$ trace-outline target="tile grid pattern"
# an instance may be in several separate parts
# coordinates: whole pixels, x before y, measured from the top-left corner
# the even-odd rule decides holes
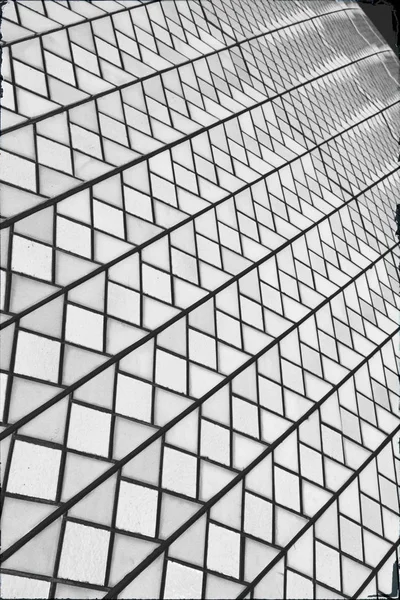
[[[2,25],[4,93],[0,147],[1,226],[1,392],[3,596],[12,598],[358,598],[392,592],[392,570],[397,559],[398,463],[398,250],[392,221],[400,187],[396,130],[400,99],[396,77],[398,62],[356,5],[326,1],[220,0],[211,3],[194,0],[57,2],[19,0],[5,5]]]

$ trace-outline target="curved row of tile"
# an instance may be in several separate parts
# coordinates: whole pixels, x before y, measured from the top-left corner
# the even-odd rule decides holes
[[[200,56],[189,62],[203,66],[201,71],[165,66],[165,71],[179,73],[182,99],[178,135],[172,91],[162,113],[151,115],[148,99],[160,101],[156,85],[169,87],[157,71],[136,82],[114,82],[115,88],[78,102],[81,108],[94,107],[103,161],[105,143],[118,152],[117,114],[125,113],[124,92],[140,89],[144,110],[137,105],[134,120],[146,115],[152,136],[164,117],[170,120],[156,144],[129,162],[123,155],[117,168],[86,172],[86,182],[66,178],[66,161],[54,173],[54,185],[64,185],[50,199],[27,192],[22,181],[12,181],[3,224],[2,274],[5,278],[1,379],[4,404],[2,433],[4,526],[2,587],[13,597],[195,598],[356,597],[366,593],[390,593],[387,576],[397,552],[393,526],[398,512],[393,440],[399,430],[396,408],[397,273],[398,253],[391,221],[399,186],[395,135],[399,93],[392,74],[396,64],[356,7],[344,9],[321,2],[296,3],[284,22],[260,11],[262,3],[245,4],[243,14],[235,3],[169,3],[170,16],[178,10],[181,31],[209,27],[203,38],[220,60],[218,69]],[[72,109],[66,106],[12,126],[2,139],[13,157],[19,145],[38,173],[51,169],[39,147],[58,131],[51,152],[61,151],[62,136],[72,158],[77,147],[71,145]],[[161,50],[166,4],[151,3],[122,11],[134,17],[124,35],[148,30]],[[314,74],[306,55],[301,77],[293,72],[310,39],[295,19],[314,29],[325,54]],[[101,62],[110,23],[121,60],[122,20],[94,15],[97,23],[96,60]],[[245,81],[247,95],[258,80],[265,92],[253,92],[256,108],[235,88],[234,73]],[[225,74],[231,100],[216,86],[214,101],[206,79],[215,85],[219,68]],[[349,39],[349,31],[354,32],[352,54],[326,54]],[[270,84],[255,61],[255,41],[269,70]],[[25,41],[7,43],[15,60]],[[282,68],[271,78],[270,51]],[[47,33],[33,34],[43,52]],[[377,40],[371,56],[365,51],[366,40]],[[125,116],[126,149],[133,150]],[[336,107],[338,97],[351,101],[352,106]],[[193,92],[197,87],[203,109],[196,107]],[[297,54],[292,60],[287,49],[295,42]],[[30,10],[18,1],[16,14]],[[70,43],[78,25],[68,26]],[[83,113],[79,126],[89,136]],[[284,49],[276,45],[287,32]],[[251,10],[262,25],[249,20]],[[83,244],[88,231],[90,253]]]

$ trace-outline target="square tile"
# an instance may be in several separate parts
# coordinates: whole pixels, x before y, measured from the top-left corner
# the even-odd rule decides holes
[[[72,305],[68,305],[67,313],[65,338],[68,341],[100,351],[103,349],[103,316],[97,313]]]
[[[18,336],[15,365],[15,372],[47,381],[58,382],[58,377],[60,354],[60,343],[40,336],[22,331],[20,331]]]
[[[197,469],[197,459],[185,453],[166,447],[164,452],[162,484],[165,488],[188,496],[195,497],[196,493]]]
[[[322,438],[323,450],[326,455],[331,457],[341,462],[344,460],[343,450],[342,437],[340,433],[322,424]]]
[[[275,498],[277,503],[297,511],[300,511],[300,501],[299,478],[295,475],[283,469],[276,467],[274,471],[275,479]]]
[[[363,560],[362,539],[362,531],[360,526],[353,522],[341,516],[340,521],[340,539],[342,551],[360,560]]]
[[[73,124],[71,124],[71,130],[72,144],[75,150],[81,150],[91,156],[97,157],[101,159],[102,153],[99,136],[96,134],[88,131],[88,130]]]
[[[108,293],[107,310],[108,314],[129,322],[135,324],[140,324],[140,295],[139,293],[111,282],[108,285]]]
[[[151,422],[152,395],[152,386],[149,384],[118,373],[116,401],[116,411],[122,414],[144,421]]]
[[[101,411],[95,410],[73,403],[71,409],[70,422],[68,436],[68,446],[77,450],[88,453],[103,456],[108,456],[111,419],[111,415]]]
[[[42,164],[67,173],[72,174],[70,149],[66,146],[37,135],[37,143],[38,161]]]
[[[11,575],[4,573],[1,576],[1,589],[3,598],[19,598],[27,600],[36,600],[39,598],[43,599],[48,598],[50,587],[50,582],[30,578]]]
[[[241,327],[239,321],[217,310],[217,322],[218,338],[229,343],[238,347],[241,347],[242,340],[241,335]]]
[[[239,578],[240,550],[240,534],[234,531],[212,524],[209,527],[208,539],[207,568],[232,577]]]
[[[16,155],[1,150],[2,174],[1,176],[3,180],[9,183],[17,185],[29,190],[36,191],[36,177],[35,164],[33,161],[29,161]]]
[[[201,455],[222,464],[229,465],[230,463],[230,430],[219,426],[206,420],[202,420],[201,425]]]
[[[51,281],[52,275],[52,248],[43,244],[15,235],[13,238],[12,263],[12,270],[18,272],[26,274],[42,280]]]
[[[300,447],[300,452],[301,470],[302,476],[307,478],[318,483],[318,484],[323,485],[323,479],[322,456],[321,454],[301,444]]]
[[[257,303],[244,297],[240,297],[240,304],[242,312],[242,317],[245,322],[259,329],[264,329],[263,325],[262,310],[260,304]]]
[[[245,497],[245,513],[244,530],[248,533],[256,537],[272,543],[273,519],[272,503],[246,492]]]
[[[117,528],[151,537],[154,537],[156,528],[158,491],[124,481],[122,481],[120,487],[119,493],[116,526]]]
[[[258,409],[257,406],[248,402],[244,401],[237,397],[233,397],[232,405],[233,407],[233,427],[237,430],[252,436],[257,438],[259,434],[258,413]]]
[[[152,209],[151,200],[149,196],[126,186],[124,186],[125,204],[126,211],[132,214],[143,218],[147,220],[152,220]]]
[[[287,575],[287,598],[298,600],[313,599],[313,584],[311,580],[305,578],[298,574],[288,570]]]
[[[171,280],[169,275],[159,270],[144,264],[142,268],[143,292],[148,295],[171,304]]]
[[[189,600],[193,600],[202,598],[202,585],[203,575],[201,571],[168,560],[164,593],[164,598],[171,600],[185,599]]]
[[[90,259],[92,252],[92,236],[90,228],[79,223],[74,222],[59,216],[57,218],[57,228],[56,241],[57,247]]]
[[[94,226],[99,229],[121,238],[124,238],[124,225],[123,212],[102,202],[95,201],[93,203],[93,214]]]
[[[197,263],[194,257],[191,256],[172,247],[172,270],[174,274],[182,278],[195,284],[198,284],[198,270]]]
[[[75,85],[75,80],[73,68],[71,62],[60,58],[49,52],[45,51],[45,55],[47,71],[48,74],[53,75],[72,85]]]
[[[301,368],[285,360],[281,360],[281,364],[283,381],[284,385],[296,391],[301,394],[305,393],[304,392],[304,387],[302,373]]]
[[[261,376],[260,376],[258,380],[259,384],[259,388],[260,404],[267,409],[280,414],[283,414],[282,389],[280,385]]]
[[[316,578],[321,582],[333,588],[340,590],[341,585],[340,578],[340,554],[335,550],[318,542],[316,544]]]
[[[169,353],[157,349],[156,360],[156,381],[158,384],[176,391],[186,393],[186,380],[187,376],[186,369],[186,361]]]
[[[209,336],[202,334],[189,328],[189,359],[215,369],[216,367],[216,347],[215,340]]]
[[[58,577],[78,581],[86,582],[99,585],[104,585],[104,581],[110,534],[108,531],[72,522],[68,522],[66,528],[63,542]]]
[[[8,492],[34,497],[51,500],[55,500],[58,482],[61,454],[60,450],[16,440],[13,451],[10,472],[7,487]]]

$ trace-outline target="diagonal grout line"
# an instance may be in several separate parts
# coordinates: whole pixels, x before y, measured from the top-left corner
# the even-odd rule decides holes
[[[144,442],[124,457],[116,462],[113,466],[57,509],[29,532],[23,536],[0,555],[0,559],[4,561],[12,555],[50,524],[61,516],[93,490],[117,472],[126,464],[141,452],[162,436],[176,424],[197,409],[212,396],[246,369],[293,331],[297,329],[308,319],[327,304],[378,262],[387,254],[397,247],[396,244],[368,266],[318,306],[270,343],[247,361],[199,399],[195,401],[186,409],[175,417]],[[287,437],[334,393],[365,364],[389,341],[400,331],[400,325],[380,344],[354,368],[319,401],[314,404],[298,421],[294,423],[251,464],[253,468],[271,451]],[[235,484],[236,478],[224,489],[229,491]],[[251,469],[247,466],[241,475],[244,476]],[[4,431],[0,439],[6,435]],[[20,419],[25,423],[26,419]]]
[[[128,169],[148,160],[164,152],[188,141],[226,123],[262,106],[282,96],[287,93],[291,93],[296,90],[334,73],[340,70],[345,69],[361,61],[386,52],[391,52],[391,50],[383,50],[355,60],[342,66],[337,67],[329,72],[321,74],[305,82],[298,84],[290,89],[265,99],[253,105],[213,123],[174,141],[164,145],[157,149],[143,156],[134,159],[94,178],[69,189],[62,193],[18,214],[3,221],[0,225],[0,230],[22,219],[48,207],[52,206],[69,197],[103,181],[123,172]],[[347,131],[357,126],[391,108],[400,102],[400,100],[396,100],[372,115],[368,116],[363,119],[331,137],[330,140],[340,136]],[[314,150],[326,142],[322,142],[313,148]],[[290,164],[293,159],[284,164]],[[308,149],[304,154],[311,152]]]
[[[1,568],[0,573],[0,577],[4,575],[8,575],[25,578],[26,579],[45,582],[50,584],[52,583],[70,586],[81,591],[84,584],[85,589],[94,592],[104,593],[108,590],[111,589],[110,586],[103,586],[96,584],[92,584],[89,582],[74,581],[59,577],[55,577],[34,573],[28,573],[25,571],[17,569]],[[33,600],[49,600],[47,599],[35,597]],[[88,1],[86,0],[72,0],[75,1]],[[99,595],[96,597],[100,600],[101,596]],[[59,1],[57,0],[45,0],[48,1]],[[71,600],[68,596],[66,600]],[[1,598],[1,600],[9,600],[7,599]],[[54,596],[49,597],[53,600]]]
[[[110,596],[107,596],[109,595],[105,596],[106,598]],[[283,165],[286,166],[286,165],[287,164]],[[93,274],[90,275],[93,276]],[[339,209],[341,208],[340,206]],[[110,591],[109,594],[111,593]],[[151,241],[153,241],[152,239]],[[342,289],[344,289],[343,287]],[[63,291],[65,291],[64,289]],[[340,291],[342,291],[341,289]],[[197,216],[197,215],[196,214],[196,216]],[[386,254],[386,253],[385,252],[385,254]],[[378,260],[379,260],[379,259],[378,258]],[[370,268],[370,267],[369,266],[369,268]],[[397,431],[397,430],[396,429],[396,431]],[[241,597],[241,596],[240,595],[240,597]]]
[[[134,247],[123,254],[91,271],[79,279],[65,286],[32,306],[27,308],[0,324],[0,331],[30,313],[85,282],[110,268],[116,264],[143,250],[147,247],[172,233],[181,227],[193,222],[204,214],[214,209],[225,202],[262,181],[266,179],[273,174],[320,148],[325,144],[329,143],[337,137],[341,136],[370,118],[378,116],[385,108],[357,123],[352,125],[341,132],[334,135],[301,154],[289,160],[279,167],[273,169],[267,173],[262,175],[250,183],[246,183],[241,187],[216,202],[210,204],[200,211],[175,224],[175,225],[162,231],[148,240]],[[398,171],[400,167],[397,167],[384,175],[348,200],[343,202],[330,213],[280,246],[278,249],[282,249],[325,219],[329,217],[353,200],[357,200],[361,196],[385,179]],[[248,272],[246,270],[234,277],[241,276]],[[251,266],[251,268],[256,264],[261,264],[259,260]],[[261,261],[267,260],[265,256],[262,260]],[[236,281],[232,277],[231,282]],[[272,256],[274,254],[269,254],[268,257]],[[206,300],[202,299],[201,303]]]
[[[114,15],[126,12],[130,10],[137,9],[147,5],[154,4],[155,2],[159,2],[159,0],[149,0],[149,2],[135,6],[124,7],[115,11],[111,13],[106,12],[103,14],[65,25],[59,27],[55,27],[51,29],[41,32],[36,32],[32,35],[28,35],[22,38],[9,42],[4,42],[0,44],[0,48],[5,48],[34,39],[50,34],[84,24],[93,22],[103,18],[110,17]],[[17,24],[18,26],[23,27],[18,22]]]
[[[384,556],[378,564],[371,572],[364,582],[359,588],[353,595],[352,598],[355,600],[357,599],[360,600],[360,595],[372,580],[379,572],[400,544],[400,537],[391,547],[390,549]],[[393,598],[397,598],[394,596],[383,596],[380,597]],[[398,576],[398,570],[397,572],[397,578]],[[106,599],[106,596],[102,597]],[[379,596],[374,596],[377,598]],[[398,595],[398,589],[397,592]]]
[[[399,424],[385,439],[380,445],[368,458],[361,466],[357,468],[347,481],[333,495],[326,503],[292,539],[285,547],[257,576],[240,594],[236,600],[243,600],[252,590],[274,566],[278,563],[280,559],[284,557],[292,546],[303,536],[338,498],[345,490],[359,475],[380,453],[384,448],[395,436],[400,430]],[[362,591],[364,585],[357,592]],[[358,596],[358,593],[353,596]],[[113,591],[111,589],[109,593]]]
[[[68,386],[61,392],[33,411],[5,429],[0,435],[0,441],[8,436],[22,426],[58,402],[88,381],[126,356],[139,347],[151,340],[180,319],[186,317],[188,314],[244,276],[289,246],[311,230],[336,213],[342,208],[364,193],[365,190],[356,196],[350,199],[319,220],[265,256],[248,267],[240,273],[234,276],[222,285],[179,313],[174,317],[149,333],[145,336],[119,352],[80,379]],[[375,260],[379,260],[386,254],[398,246],[396,244]],[[389,175],[388,174],[367,188],[370,189]],[[343,288],[339,288],[336,293],[339,293]]]
[[[106,597],[108,597],[107,595]],[[285,166],[286,166],[286,165],[285,164]],[[340,208],[341,208],[341,207],[340,206]],[[111,592],[110,591],[110,593],[111,593]]]
[[[358,467],[345,483],[333,495],[326,503],[292,539],[261,572],[255,578],[252,582],[245,587],[236,599],[243,600],[273,567],[286,555],[289,550],[315,523],[357,477],[360,473],[365,468],[377,457],[384,448],[396,435],[400,430],[400,423],[383,441],[360,467]],[[362,585],[359,592],[363,589]],[[354,596],[358,597],[358,593]],[[110,593],[114,590],[110,590]]]
[[[251,183],[243,186],[234,192],[214,203],[209,205],[200,211],[177,223],[173,226],[162,231],[160,233],[139,245],[134,246],[132,249],[104,264],[99,266],[82,277],[62,287],[52,294],[12,316],[6,321],[0,324],[0,331],[6,328],[23,317],[67,292],[84,283],[88,280],[107,270],[116,264],[135,254],[140,252],[153,243],[183,227],[237,195],[243,191],[250,188],[261,180],[289,165],[293,162],[303,157],[307,154],[305,153],[286,163]],[[311,227],[315,226],[341,209],[364,194],[371,189],[398,171],[400,167],[396,167],[362,190],[325,215],[320,219],[294,237],[289,239],[292,241],[298,239],[298,236],[307,233]],[[351,193],[340,184],[339,187],[347,194]],[[279,250],[286,247],[286,242],[274,250]],[[243,271],[236,276],[242,276]],[[375,235],[370,234],[377,239]]]
[[[252,41],[294,26],[300,24],[322,17],[351,10],[355,10],[355,8],[347,8],[328,12],[313,16],[294,23],[278,27],[272,30],[254,35],[221,48],[182,62],[159,70],[142,77],[140,77],[95,94],[91,95],[86,98],[70,104],[61,106],[47,113],[33,117],[3,130],[2,135],[41,121],[94,100],[101,98],[115,92],[126,89],[126,88],[143,82],[155,77],[160,76],[174,70],[196,62],[202,60]],[[373,56],[381,52],[388,52],[388,50],[382,50],[367,56]],[[160,0],[152,0],[152,2]]]
[[[211,499],[204,504],[196,513],[168,538],[161,543],[145,560],[129,573],[104,596],[103,600],[114,598],[159,556],[182,534],[223,497],[227,493],[243,480],[246,474],[260,462],[260,457],[264,458],[274,450],[276,446],[275,442],[240,473],[226,486]],[[400,430],[400,424],[396,429],[386,437],[386,438],[361,466],[357,468],[349,478],[331,497],[326,503],[291,540],[257,576],[240,594],[236,600],[244,599],[257,583],[264,577],[266,573],[276,565],[279,561],[300,538],[322,515],[338,498],[358,476],[364,468],[370,464],[375,458]]]

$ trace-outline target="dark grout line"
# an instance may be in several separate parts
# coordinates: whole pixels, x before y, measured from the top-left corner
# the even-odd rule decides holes
[[[385,447],[396,435],[400,430],[400,423],[382,442],[370,455],[362,465],[356,469],[346,482],[345,482],[317,512],[309,521],[276,556],[237,597],[237,600],[243,600],[263,578],[279,561],[282,557],[286,555],[289,550],[317,521],[324,513],[339,497],[359,475],[380,453]],[[104,598],[113,592],[113,587]],[[358,598],[358,592],[353,597]],[[362,585],[359,592],[363,589]]]
[[[4,562],[28,542],[61,516],[97,487],[118,471],[133,458],[158,439],[176,424],[200,406],[210,397],[253,363],[273,346],[278,343],[295,328],[315,313],[315,309],[291,328],[281,335],[219,383],[201,398],[193,403],[185,410],[170,421],[144,442],[123,458],[116,462],[109,470],[105,472],[61,506],[13,544],[0,555],[0,559]],[[215,502],[232,488],[306,420],[331,396],[360,369],[400,331],[400,325],[365,358],[355,367],[320,400],[313,405],[301,418],[290,427],[222,490],[213,498]],[[112,590],[113,596],[107,598],[114,598],[127,584],[150,564],[159,555],[160,551],[158,547],[135,570],[126,576]],[[169,544],[209,509],[204,507],[186,522],[186,527],[182,526],[169,538]],[[352,283],[352,280],[319,306],[320,308]],[[374,263],[378,262],[382,257],[381,255]],[[370,266],[362,271],[369,270]],[[362,274],[361,271],[356,278]],[[393,247],[387,251],[392,251]]]
[[[130,168],[148,160],[162,153],[188,141],[230,121],[238,118],[242,115],[258,108],[265,104],[303,87],[340,70],[345,69],[361,61],[385,52],[389,52],[389,50],[383,50],[358,59],[315,77],[308,81],[297,85],[285,91],[268,98],[216,122],[200,129],[161,147],[145,155],[134,159],[88,181],[86,181],[40,204],[2,221],[0,225],[0,230],[27,217],[39,211],[54,205],[71,196],[125,171]],[[381,109],[376,113],[365,118],[353,125],[329,138],[330,140],[334,139],[349,130],[380,114],[398,104],[400,100],[397,100]],[[326,141],[318,143],[312,150],[308,150],[303,154],[295,158],[303,156],[318,148]],[[292,159],[284,164],[289,164],[296,159]],[[284,165],[269,172],[271,174]]]
[[[147,75],[103,91],[89,96],[72,104],[61,106],[47,113],[33,117],[3,130],[2,135],[6,134],[32,124],[54,116],[61,113],[75,108],[88,102],[93,101],[118,91],[123,90],[131,86],[142,83],[152,78],[165,74],[169,72],[210,57],[243,44],[296,25],[318,18],[317,16],[313,16],[297,23],[286,25],[264,33],[256,34],[245,39],[236,42],[224,47],[185,61],[154,72]],[[331,14],[340,13],[353,9],[340,9],[342,10],[324,13],[318,16],[326,16]]]
[[[400,545],[400,537],[391,547],[378,564],[372,570],[370,574],[363,583],[353,595],[352,598],[353,600],[360,599],[360,595],[368,585],[379,572],[392,555]],[[377,598],[379,597],[384,598],[393,598],[393,600],[398,599],[399,589],[394,590],[396,595],[392,596],[387,595],[375,596],[371,596]],[[399,577],[397,560],[395,560],[396,568],[397,582]],[[397,432],[399,428],[397,428],[396,431]],[[106,596],[103,597],[106,598]]]
[[[354,197],[350,199],[323,217],[271,252],[228,280],[219,287],[209,293],[190,306],[183,310],[174,317],[110,358],[105,362],[76,382],[66,387],[57,395],[44,404],[33,411],[3,431],[0,435],[1,440],[42,412],[85,383],[97,375],[104,370],[111,366],[142,345],[146,343],[183,317],[187,316],[191,312],[216,295],[280,252],[291,245],[301,237],[341,210],[342,207],[346,206],[360,195],[372,187],[390,175],[386,175]],[[3,324],[3,328],[10,324],[11,319]],[[378,260],[390,251],[388,250],[376,260]],[[40,303],[41,307],[47,301],[46,299]],[[56,294],[60,295],[65,291],[62,290]],[[17,316],[15,320],[19,320],[22,316]],[[392,250],[398,245],[394,245],[390,250]]]
[[[147,247],[172,233],[182,227],[193,222],[204,214],[222,204],[245,190],[250,188],[285,167],[300,159],[319,148],[325,144],[369,119],[381,113],[385,109],[381,109],[378,113],[367,118],[324,141],[280,166],[261,176],[249,184],[245,184],[240,188],[214,203],[209,205],[197,213],[177,223],[172,227],[163,231],[141,244],[134,247],[122,255],[105,264],[98,267],[79,279],[61,288],[49,296],[29,307],[0,324],[0,331],[18,321],[28,314],[41,307],[92,278],[106,271],[113,266],[135,254],[139,253]],[[356,200],[368,191],[399,170],[399,166],[380,178],[346,201],[306,229],[280,246],[279,250],[284,248],[291,243],[306,233],[312,228],[331,216],[355,199]],[[261,264],[267,259],[264,257],[233,278],[228,281],[233,282],[239,277],[251,270],[256,265]],[[273,252],[267,255],[268,258],[274,255],[276,248]],[[196,306],[201,301],[197,301]],[[208,294],[205,298],[209,298]]]
[[[146,6],[160,1],[158,0],[150,0],[150,1],[136,6],[132,6],[124,7],[115,11],[111,13],[105,13],[91,18],[83,19],[79,21],[58,27],[53,28],[42,32],[36,32],[32,35],[28,35],[23,38],[18,39],[10,42],[5,42],[0,44],[0,49],[10,47],[15,45],[21,43],[44,36],[50,34],[65,30],[77,26],[87,23],[93,22],[103,18],[111,17],[114,15],[119,14]],[[16,24],[20,27],[19,23]]]
[[[164,541],[147,557],[135,568],[129,573],[104,596],[102,600],[113,599],[171,545],[178,538],[225,495],[243,480],[248,473],[276,448],[278,444],[288,437],[287,431],[278,440],[274,442],[228,484],[213,497],[209,500],[189,519],[182,525],[168,538]],[[361,466],[357,468],[349,478],[332,496],[325,504],[292,539],[239,595],[236,600],[244,599],[265,574],[278,563],[280,559],[286,555],[288,551],[318,519],[339,497],[358,476],[375,458],[400,430],[400,424],[391,434],[389,434],[385,439],[371,454]],[[309,410],[310,415],[325,401],[334,393],[332,389],[326,396]],[[305,420],[302,416],[294,429],[290,428],[290,434]]]

